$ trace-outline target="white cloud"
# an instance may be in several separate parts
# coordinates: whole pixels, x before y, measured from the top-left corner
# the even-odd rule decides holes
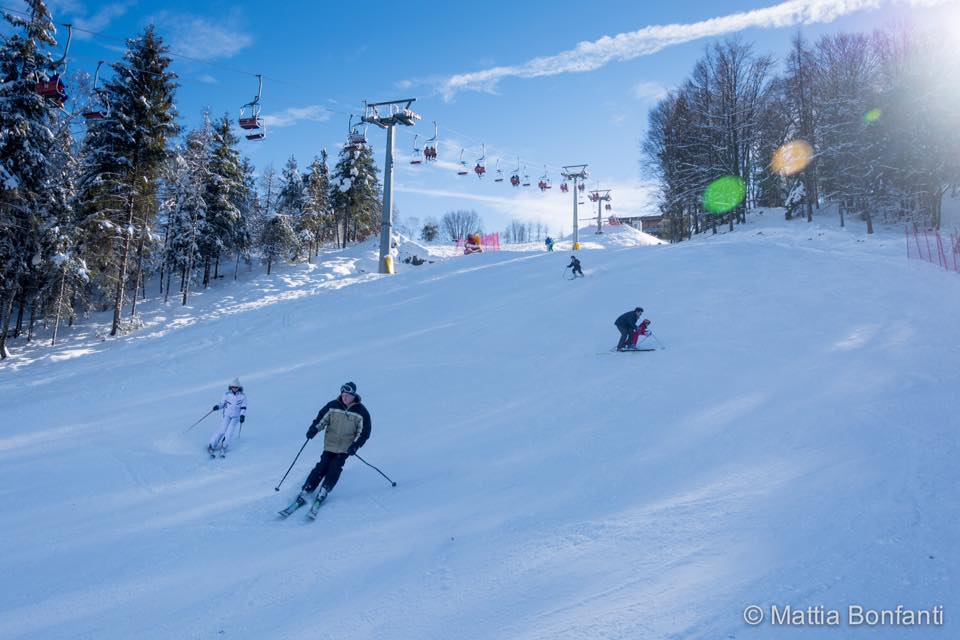
[[[213,21],[202,17],[185,14],[177,14],[170,12],[160,12],[149,19],[158,26],[160,33],[164,34],[173,53],[192,58],[207,60],[230,58],[253,43],[253,38],[238,27],[239,19],[235,16]]]
[[[105,30],[113,20],[124,15],[134,3],[132,0],[109,4],[102,7],[94,14],[88,17],[78,17],[74,19],[73,23],[77,30],[74,35],[77,39],[84,40],[92,38],[93,34],[86,32],[90,31],[97,32]]]
[[[216,84],[218,83],[217,79],[213,76],[208,74],[202,74],[196,78],[201,82],[208,84]]]
[[[611,63],[629,60],[655,53],[667,47],[709,37],[721,36],[751,28],[781,28],[804,24],[827,23],[848,14],[889,4],[891,0],[789,0],[773,6],[708,19],[692,23],[657,25],[648,26],[636,31],[601,37],[597,40],[580,42],[575,48],[554,55],[538,57],[518,65],[493,67],[485,70],[453,75],[442,80],[438,90],[446,100],[452,99],[458,92],[467,90],[494,92],[499,81],[507,77],[530,78],[591,71]],[[893,0],[913,6],[930,6],[947,2],[952,0]]]
[[[263,118],[265,125],[272,127],[286,127],[295,125],[303,121],[318,122],[323,122],[330,119],[332,112],[319,105],[310,105],[303,107],[292,107],[276,113],[264,114]]]
[[[636,98],[641,101],[656,101],[666,96],[668,92],[667,88],[659,83],[648,81],[642,81],[633,86],[633,93]]]

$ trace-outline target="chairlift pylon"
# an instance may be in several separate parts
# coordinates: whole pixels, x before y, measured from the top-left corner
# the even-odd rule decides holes
[[[91,104],[91,108],[82,114],[86,121],[102,120],[108,118],[110,114],[110,106],[108,96],[105,90],[98,88],[100,71],[104,61],[100,60],[97,65],[93,85],[92,92],[99,102],[100,109],[94,108]]]
[[[262,75],[257,74],[258,84],[258,93],[252,101],[242,106],[241,106],[238,120],[240,128],[250,132],[245,135],[247,140],[254,141],[264,140],[266,133],[264,122],[261,116],[261,109],[260,100],[262,96],[262,90],[263,86]]]
[[[62,78],[66,71],[66,62],[72,39],[72,25],[67,24],[68,34],[67,42],[62,57],[58,60],[53,62],[50,68],[53,73],[48,77],[38,77],[35,86],[35,92],[59,108],[63,108],[64,104],[68,99],[66,92],[66,86]]]

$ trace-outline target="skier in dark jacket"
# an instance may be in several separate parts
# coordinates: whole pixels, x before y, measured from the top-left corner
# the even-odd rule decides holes
[[[339,396],[325,405],[319,412],[306,433],[308,439],[315,437],[320,431],[325,430],[324,449],[320,460],[308,476],[303,486],[298,500],[307,501],[315,489],[323,482],[316,497],[317,501],[322,501],[337,483],[346,459],[354,454],[364,445],[371,433],[371,418],[357,391],[356,385],[352,382],[348,382],[341,386]]]
[[[570,264],[567,265],[567,269],[572,267],[573,271],[572,271],[574,278],[578,275],[582,277],[584,276],[581,266],[580,261],[576,257],[572,255]]]
[[[621,315],[616,319],[615,325],[621,333],[617,346],[617,351],[624,351],[633,334],[637,329],[637,323],[642,315],[644,310],[640,307],[636,307],[634,310],[626,312]]]

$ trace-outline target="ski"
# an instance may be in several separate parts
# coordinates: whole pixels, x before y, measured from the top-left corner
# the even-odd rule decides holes
[[[324,502],[325,498],[317,497],[312,505],[310,510],[306,516],[311,520],[315,520],[321,505]]]
[[[615,349],[605,352],[601,352],[596,355],[613,354],[619,353],[642,352],[651,352],[657,350],[653,348],[639,348],[637,349],[626,349],[622,351],[618,351]]]
[[[306,501],[302,497],[298,496],[294,502],[284,509],[278,512],[281,517],[285,518],[289,516],[298,509],[306,504]]]

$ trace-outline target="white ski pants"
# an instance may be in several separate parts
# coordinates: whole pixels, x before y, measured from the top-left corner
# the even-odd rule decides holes
[[[209,443],[210,448],[217,449],[227,450],[232,442],[234,435],[238,430],[240,424],[239,417],[224,417],[219,430],[215,432]]]

